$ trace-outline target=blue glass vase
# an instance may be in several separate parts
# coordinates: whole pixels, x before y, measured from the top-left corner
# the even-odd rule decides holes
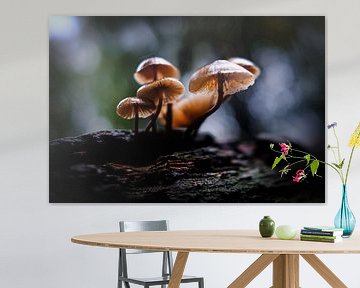
[[[344,230],[343,233],[343,238],[347,238],[351,236],[354,230],[356,222],[355,216],[353,214],[349,206],[348,201],[347,193],[347,189],[346,185],[343,185],[342,190],[342,199],[341,206],[335,218],[334,223],[336,228],[341,228]]]

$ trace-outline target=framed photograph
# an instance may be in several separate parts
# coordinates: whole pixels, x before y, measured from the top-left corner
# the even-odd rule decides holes
[[[49,104],[50,134],[49,145],[49,198],[51,203],[325,203],[325,179],[323,170],[314,174],[308,158],[299,156],[299,165],[305,163],[304,175],[309,176],[300,179],[297,164],[286,165],[286,148],[304,150],[321,159],[325,157],[325,16],[292,17],[276,16],[252,16],[146,17],[50,16],[49,21]]]

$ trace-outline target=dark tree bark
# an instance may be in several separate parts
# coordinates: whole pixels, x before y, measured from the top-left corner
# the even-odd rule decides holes
[[[214,142],[211,137],[202,135],[195,140],[186,139],[182,132],[174,130],[170,138],[166,133],[141,133],[136,136],[130,131],[120,130],[100,131],[75,137],[68,137],[50,141],[50,202],[99,203],[218,203],[269,203],[324,202],[325,195],[323,179],[310,183],[293,184],[289,178],[282,178],[270,167],[274,156],[269,150],[269,141],[259,140],[252,143],[230,143],[221,145]]]

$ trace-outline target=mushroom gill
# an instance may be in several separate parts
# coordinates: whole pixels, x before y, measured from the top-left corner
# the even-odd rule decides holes
[[[134,97],[127,97],[120,101],[118,105],[117,106],[116,111],[117,115],[125,119],[131,119],[135,118],[135,136],[138,132],[139,124],[139,118],[144,118],[148,117],[154,113],[156,107],[153,103]]]
[[[155,81],[165,77],[170,77],[174,78],[179,79],[180,74],[178,69],[172,64],[168,61],[160,57],[153,57],[143,60],[138,66],[134,75],[135,80],[141,85]]]
[[[163,106],[167,104],[175,101],[184,93],[185,89],[182,83],[174,78],[162,78],[162,79],[146,84],[140,87],[137,92],[137,97],[146,101],[151,102],[158,106],[153,116],[151,121],[146,128],[145,131],[147,131],[154,126]]]

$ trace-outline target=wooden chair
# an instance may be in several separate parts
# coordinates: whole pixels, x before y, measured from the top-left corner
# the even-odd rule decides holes
[[[118,282],[118,288],[122,288],[122,284],[124,283],[125,288],[130,288],[130,284],[136,284],[148,288],[151,286],[161,286],[161,288],[165,288],[169,282],[173,266],[173,261],[171,252],[152,251],[146,250],[124,249],[119,249]],[[127,254],[141,254],[144,253],[163,253],[162,268],[162,274],[160,277],[144,278],[139,278],[129,277],[127,266]],[[168,220],[160,220],[158,221],[120,221],[120,232],[149,231],[168,231]],[[202,277],[186,276],[184,275],[180,283],[198,283],[198,288],[204,288],[204,280]]]

